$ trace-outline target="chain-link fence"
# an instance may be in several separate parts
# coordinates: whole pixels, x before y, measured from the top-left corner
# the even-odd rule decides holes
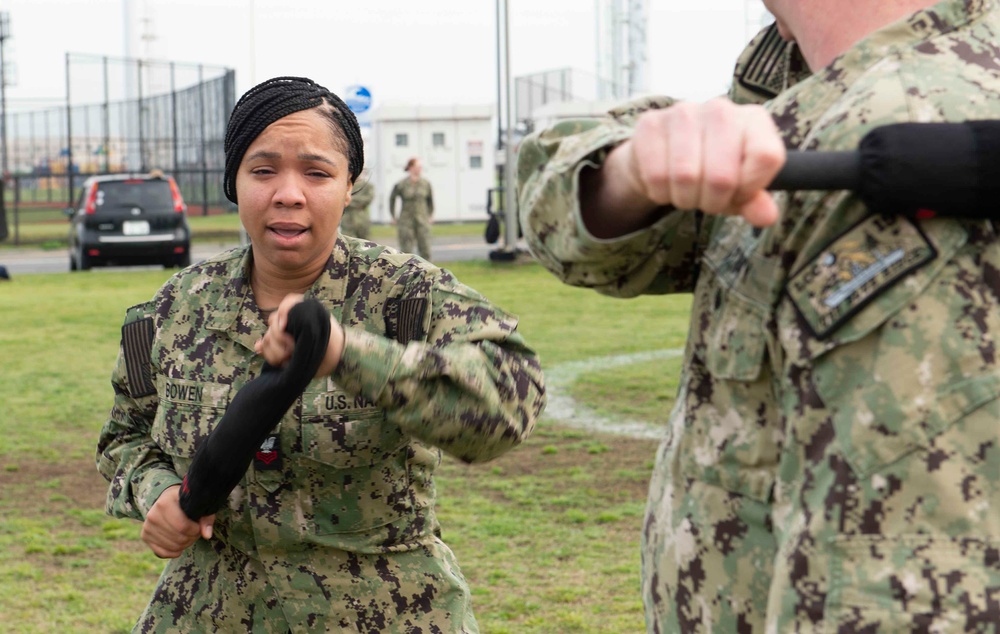
[[[589,73],[571,68],[566,68],[536,73],[515,78],[515,118],[518,125],[522,127],[524,132],[532,132],[534,114],[538,108],[547,104],[605,99],[611,97],[614,93],[612,82]]]
[[[211,66],[70,54],[66,55],[66,105],[36,111],[7,113],[7,172],[2,199],[9,221],[30,222],[36,218],[43,222],[50,221],[53,209],[71,206],[79,186],[88,175],[159,170],[175,178],[192,214],[205,214],[230,208],[221,188],[224,165],[223,145],[228,118],[235,103],[235,74],[231,69]]]

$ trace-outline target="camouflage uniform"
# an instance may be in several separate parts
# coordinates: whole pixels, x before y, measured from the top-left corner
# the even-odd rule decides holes
[[[356,186],[352,193],[350,203],[344,210],[340,228],[344,234],[366,240],[370,239],[371,222],[369,208],[374,198],[374,186],[369,180]]]
[[[430,226],[434,208],[431,185],[427,180],[420,178],[415,182],[406,177],[394,185],[389,198],[389,211],[394,218],[398,218],[397,224],[400,250],[412,254],[415,243],[419,255],[429,261],[431,257]],[[395,211],[395,202],[398,197],[402,202],[398,216]]]
[[[432,475],[442,456],[438,447],[468,462],[488,460],[518,444],[530,431],[544,404],[543,380],[537,358],[516,331],[517,321],[444,271],[409,255],[348,237],[340,237],[324,271],[306,295],[321,299],[344,327],[345,345],[341,362],[331,376],[315,379],[278,425],[274,444],[267,442],[217,518],[212,540],[200,540],[166,565],[151,602],[135,627],[137,632],[477,632],[469,590],[450,549],[440,540]],[[234,249],[173,276],[150,302],[128,309],[122,349],[112,377],[116,401],[100,438],[97,456],[98,471],[111,482],[106,505],[110,515],[143,519],[164,488],[179,483],[197,449],[240,387],[260,373],[263,361],[252,349],[267,328],[249,287],[250,250]]]
[[[596,240],[585,231],[579,216],[577,176],[584,165],[599,165],[609,149],[633,134],[628,112],[606,120],[561,123],[524,141],[518,165],[525,237],[541,262],[566,282],[624,298],[646,293],[695,293],[681,384],[651,481],[643,541],[643,593],[650,632],[996,632],[1000,619],[1000,380],[996,367],[996,340],[1000,334],[1000,246],[993,222],[871,216],[850,192],[777,194],[782,213],[776,226],[757,230],[741,219],[672,212],[647,229],[613,240]],[[895,122],[1000,118],[1000,13],[994,0],[947,0],[869,35],[826,68],[781,93],[768,105],[790,148],[851,149],[872,127]]]

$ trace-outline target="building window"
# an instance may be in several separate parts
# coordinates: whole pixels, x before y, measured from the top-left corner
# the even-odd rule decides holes
[[[408,147],[408,135],[405,133],[400,133],[395,135],[395,145],[398,147]]]
[[[469,165],[471,169],[480,169],[482,166],[482,156],[470,156],[470,163]]]
[[[432,143],[433,147],[445,147],[445,134],[440,132],[436,132],[432,134]]]

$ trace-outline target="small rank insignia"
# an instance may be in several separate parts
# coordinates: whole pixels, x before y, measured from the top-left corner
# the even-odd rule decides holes
[[[821,251],[818,256],[792,276],[787,288],[790,298],[817,337],[824,338],[879,295],[904,277],[909,272],[934,259],[937,254],[934,247],[916,225],[901,216],[872,216],[854,226]]]
[[[277,435],[271,435],[265,439],[256,453],[254,459],[254,468],[259,471],[278,470],[282,469],[282,462],[281,455],[279,451],[279,440]]]

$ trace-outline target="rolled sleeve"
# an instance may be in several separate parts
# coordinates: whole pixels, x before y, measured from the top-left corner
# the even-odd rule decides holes
[[[590,288],[611,296],[630,297],[645,293],[663,293],[690,290],[692,283],[693,256],[701,238],[703,215],[697,212],[680,211],[667,214],[648,228],[610,240],[598,239],[587,230],[580,211],[580,174],[585,169],[600,167],[609,151],[632,135],[632,127],[610,117],[606,119],[564,122],[527,138],[522,144],[518,164],[520,213],[526,240],[536,259],[565,283]]]

